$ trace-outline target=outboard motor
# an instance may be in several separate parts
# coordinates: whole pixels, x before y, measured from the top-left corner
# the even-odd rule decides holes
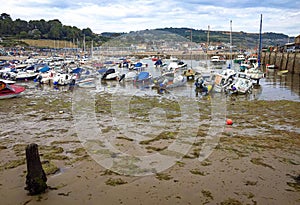
[[[119,80],[120,83],[125,77],[125,74],[122,74]]]

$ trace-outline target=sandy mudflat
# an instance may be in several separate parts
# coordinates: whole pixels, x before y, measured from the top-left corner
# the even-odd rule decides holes
[[[1,102],[0,113],[1,120],[0,141],[0,196],[1,204],[9,205],[42,204],[141,204],[158,205],[169,204],[237,204],[287,205],[300,203],[300,182],[294,179],[300,176],[300,121],[299,102],[283,101],[231,101],[227,103],[227,117],[233,120],[233,126],[224,126],[224,131],[220,135],[220,141],[208,158],[201,162],[197,159],[203,141],[195,142],[191,150],[182,160],[163,172],[155,175],[136,177],[119,175],[107,170],[94,161],[85,151],[76,134],[71,108],[71,98],[58,94],[24,97]],[[47,174],[47,183],[50,188],[47,192],[38,196],[28,196],[25,187],[26,166],[24,162],[26,145],[33,142],[38,143],[42,161],[48,161],[60,170],[54,174]],[[101,109],[96,111],[102,115],[103,120],[107,114],[104,101],[100,99],[98,105]],[[108,136],[112,127],[99,119],[100,123]],[[198,136],[204,135],[207,130],[205,125],[199,127]],[[121,137],[118,144],[126,144],[127,139]],[[155,146],[159,147],[158,143],[153,143],[149,149],[153,151]],[[57,113],[64,110],[62,114]]]

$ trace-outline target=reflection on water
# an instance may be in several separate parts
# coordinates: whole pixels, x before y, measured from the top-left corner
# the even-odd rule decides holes
[[[262,95],[259,99],[274,100],[278,100],[283,99],[287,100],[300,101],[300,75],[298,74],[293,74],[289,73],[285,75],[277,75],[276,71],[272,71],[267,73],[265,78],[263,79],[261,85],[262,83],[263,90]]]

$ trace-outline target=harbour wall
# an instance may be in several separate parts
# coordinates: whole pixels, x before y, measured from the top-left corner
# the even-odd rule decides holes
[[[292,73],[296,74],[300,74],[300,53],[294,53],[288,52],[290,53],[272,52],[262,52],[261,59],[263,60],[261,61],[262,65],[273,64],[281,70],[287,70]]]

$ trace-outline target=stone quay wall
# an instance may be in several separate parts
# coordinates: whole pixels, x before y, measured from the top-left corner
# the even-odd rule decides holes
[[[262,61],[262,65],[273,64],[279,68],[279,70],[287,70],[292,73],[299,74],[300,74],[300,54],[299,52],[295,53],[291,53],[271,52],[263,52],[261,56]]]

